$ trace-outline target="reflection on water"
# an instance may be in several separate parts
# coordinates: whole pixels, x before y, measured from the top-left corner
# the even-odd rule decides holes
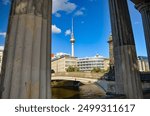
[[[59,88],[52,88],[52,98],[55,99],[92,99],[101,98],[105,96],[105,94],[101,88],[94,84],[87,84],[89,85],[84,85],[80,86],[78,90],[76,89]]]

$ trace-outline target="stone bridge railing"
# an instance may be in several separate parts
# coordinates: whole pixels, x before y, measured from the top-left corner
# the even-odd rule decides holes
[[[86,78],[99,79],[105,74],[103,73],[98,73],[84,72],[62,72],[60,73],[56,73],[52,74],[53,77],[58,76],[72,77],[77,77]]]
[[[84,78],[78,77],[72,77],[58,76],[52,76],[51,80],[53,81],[54,80],[64,80],[75,81],[79,81],[84,84],[89,84],[94,83],[98,81],[98,79],[85,78],[84,76]]]

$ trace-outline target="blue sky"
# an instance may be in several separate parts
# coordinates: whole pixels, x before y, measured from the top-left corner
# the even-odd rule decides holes
[[[64,52],[70,54],[71,52],[70,36],[71,22],[73,16],[74,18],[74,33],[76,41],[75,46],[75,56],[80,57],[93,56],[97,54],[107,57],[109,56],[107,40],[111,32],[110,20],[109,13],[108,0],[53,0],[52,26],[53,31],[52,32],[52,53]],[[132,23],[134,34],[136,44],[137,54],[141,56],[147,56],[144,36],[142,22],[140,13],[135,9],[133,4],[128,0],[129,8],[131,16]],[[7,29],[7,25],[9,10],[10,4],[4,0],[0,0],[0,15],[1,13],[0,20],[0,45],[4,45],[4,36]]]

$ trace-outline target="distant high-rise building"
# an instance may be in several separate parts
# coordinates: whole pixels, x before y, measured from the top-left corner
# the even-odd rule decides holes
[[[72,18],[72,31],[70,40],[72,48],[71,56],[74,57],[74,45],[75,41],[74,34],[74,22]]]
[[[70,56],[70,54],[61,52],[57,53],[54,55],[54,58],[59,58],[63,56]]]
[[[149,71],[149,67],[148,58],[144,56],[138,56],[138,61],[139,71],[144,72],[145,72]]]

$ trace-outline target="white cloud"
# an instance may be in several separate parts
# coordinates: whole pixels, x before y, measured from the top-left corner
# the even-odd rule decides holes
[[[56,26],[57,25],[52,25],[52,33],[58,34],[61,33],[61,29]]]
[[[59,13],[55,13],[56,18],[57,17],[61,17],[61,14]]]
[[[70,29],[66,30],[65,35],[65,36],[70,35],[71,35],[71,30]]]
[[[75,10],[77,6],[75,6],[77,5],[68,1],[70,0],[53,0],[52,13],[54,14],[60,12],[58,11],[63,11],[67,13],[70,13]]]
[[[10,3],[10,0],[2,0],[3,4],[6,5]]]
[[[76,11],[74,15],[76,16],[80,16],[84,15],[85,8],[83,6],[82,8]]]
[[[78,10],[77,12],[76,10],[75,16],[80,16],[84,14],[83,11]]]
[[[3,36],[5,39],[6,35],[6,32],[0,32],[0,36]]]

